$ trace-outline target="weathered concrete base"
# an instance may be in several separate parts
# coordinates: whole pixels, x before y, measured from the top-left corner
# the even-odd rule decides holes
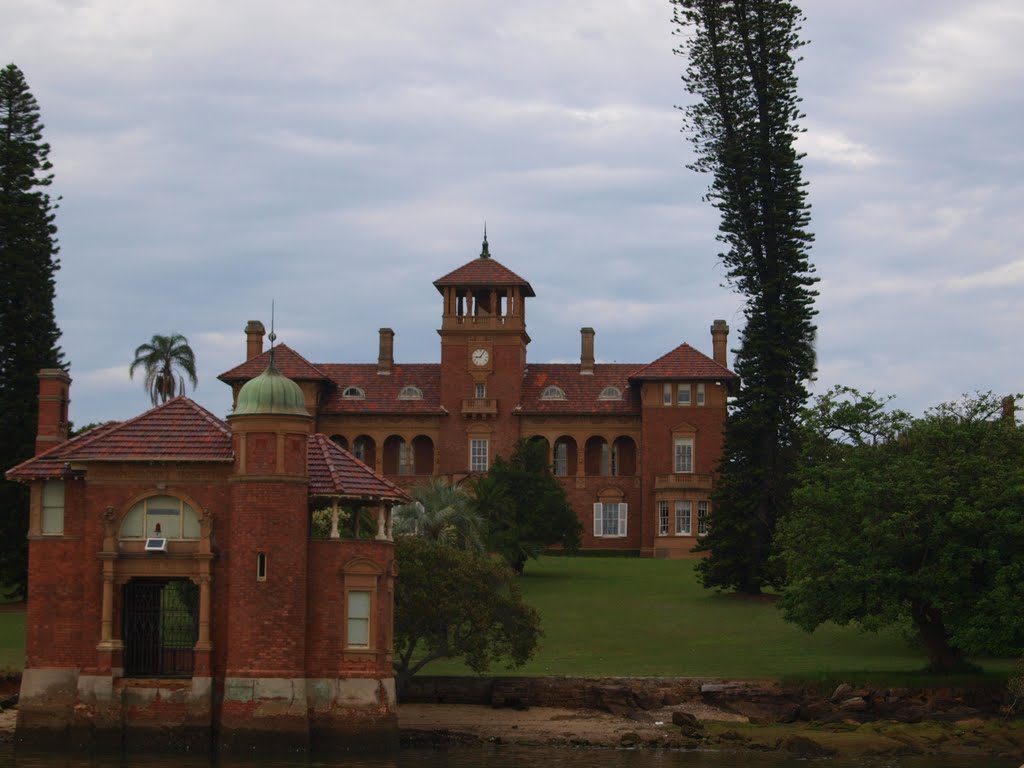
[[[18,746],[29,749],[103,751],[141,751],[168,750],[201,753],[215,746],[224,751],[368,753],[390,751],[398,747],[397,706],[393,679],[339,678],[226,678],[222,695],[211,677],[184,679],[133,679],[80,673],[77,668],[26,669],[23,674],[15,739]]]
[[[226,678],[217,741],[219,750],[235,752],[375,752],[390,751],[398,747],[397,706],[393,679],[293,678]]]

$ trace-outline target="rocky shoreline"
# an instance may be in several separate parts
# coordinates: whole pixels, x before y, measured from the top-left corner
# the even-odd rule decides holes
[[[399,710],[403,744],[445,746],[488,743],[580,747],[683,749],[779,750],[798,756],[921,755],[989,755],[1024,760],[1024,720],[1007,712],[1002,690],[980,688],[912,689],[864,689],[841,684],[828,696],[809,690],[782,687],[774,682],[668,678],[496,678],[426,677],[416,681]]]

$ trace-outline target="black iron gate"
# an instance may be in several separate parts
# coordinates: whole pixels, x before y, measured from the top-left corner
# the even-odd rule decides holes
[[[132,579],[124,588],[123,632],[125,675],[132,676],[191,677],[194,667],[194,646],[197,638],[198,622],[198,589],[190,580],[156,580]]]

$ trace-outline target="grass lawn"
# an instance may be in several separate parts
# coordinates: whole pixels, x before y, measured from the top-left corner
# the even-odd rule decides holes
[[[25,615],[24,610],[0,611],[0,674],[20,673],[24,663],[25,649]]]
[[[497,674],[542,675],[708,676],[831,679],[836,676],[868,681],[874,672],[889,680],[898,672],[912,679],[925,663],[924,655],[896,633],[874,634],[827,624],[810,635],[784,622],[773,601],[717,593],[701,588],[694,574],[694,560],[544,557],[528,562],[521,584],[525,599],[541,613],[545,635],[533,660],[518,670],[491,669]],[[468,671],[458,662],[434,662],[422,674],[462,674]],[[989,672],[1004,674],[1012,668],[1013,660],[976,660]]]

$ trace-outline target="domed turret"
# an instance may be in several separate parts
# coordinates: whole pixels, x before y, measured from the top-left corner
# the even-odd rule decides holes
[[[298,384],[280,373],[272,359],[264,372],[244,384],[239,392],[232,416],[253,415],[292,415],[309,416],[302,391]]]

